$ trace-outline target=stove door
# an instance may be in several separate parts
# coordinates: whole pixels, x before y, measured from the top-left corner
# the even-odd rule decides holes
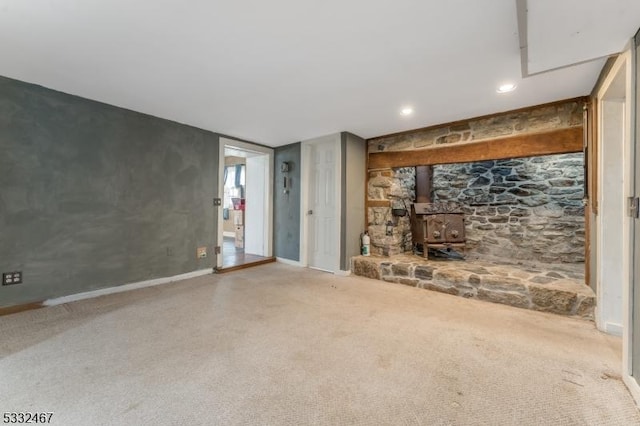
[[[447,222],[445,214],[429,214],[425,216],[425,229],[426,227],[425,238],[426,242],[430,244],[441,244],[446,242],[446,224]]]
[[[452,243],[464,243],[466,240],[465,235],[464,214],[447,214],[445,219],[447,222],[446,238],[447,242]]]

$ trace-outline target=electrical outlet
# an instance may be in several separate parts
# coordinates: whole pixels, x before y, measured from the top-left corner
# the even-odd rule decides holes
[[[197,258],[201,258],[200,259],[208,257],[207,256],[207,247],[198,247],[197,250]]]
[[[2,285],[5,286],[10,285],[21,284],[22,282],[22,272],[20,271],[17,271],[13,272],[6,272],[2,274]]]

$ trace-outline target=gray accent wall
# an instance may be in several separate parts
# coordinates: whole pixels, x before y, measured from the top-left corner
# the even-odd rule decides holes
[[[364,139],[347,132],[342,132],[341,137],[342,187],[341,194],[342,198],[341,237],[340,269],[344,271],[350,270],[350,261],[352,257],[360,254],[360,236],[365,228],[364,216],[365,212],[366,158],[367,143]]]
[[[217,195],[218,165],[218,135],[211,132],[58,92],[38,86],[0,77],[0,244],[0,271],[23,271],[23,284],[0,287],[0,307],[9,306],[155,278],[171,276],[212,267],[216,232],[216,214],[211,200]],[[208,247],[208,258],[197,259],[196,250],[200,246]]]
[[[274,221],[273,244],[274,256],[295,261],[300,261],[300,232],[301,220],[300,216],[301,200],[301,171],[300,167],[301,157],[301,142],[275,148],[274,153],[274,194],[273,213]],[[290,182],[289,194],[285,194],[283,182],[286,175]],[[289,164],[289,173],[281,173],[281,165],[284,161]]]

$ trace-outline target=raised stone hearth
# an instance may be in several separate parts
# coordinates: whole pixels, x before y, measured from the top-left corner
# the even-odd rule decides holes
[[[453,295],[499,303],[522,308],[592,319],[595,305],[595,296],[592,290],[584,284],[583,265],[548,265],[542,264],[530,265],[502,264],[478,260],[458,261],[429,260],[418,256],[405,254],[390,257],[374,256],[359,256],[352,258],[352,272],[356,275],[447,293]]]

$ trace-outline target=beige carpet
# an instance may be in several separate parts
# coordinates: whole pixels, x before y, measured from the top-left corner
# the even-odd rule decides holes
[[[52,425],[140,424],[250,424],[297,425],[302,424],[499,425],[640,425],[640,416],[619,377],[621,340],[597,332],[590,322],[487,303],[358,277],[343,277],[276,264],[272,264],[230,274],[209,276],[0,318],[0,411],[53,411]]]

